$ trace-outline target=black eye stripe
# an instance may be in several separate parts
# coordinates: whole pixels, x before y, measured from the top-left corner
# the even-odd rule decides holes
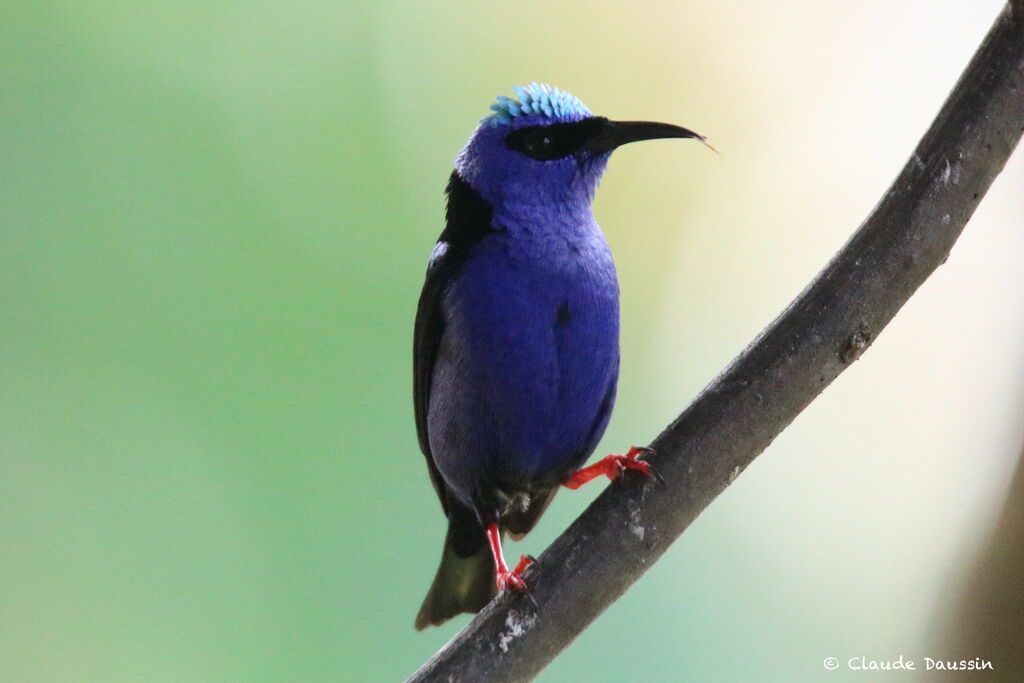
[[[543,161],[561,158],[576,153],[591,139],[604,130],[607,120],[603,117],[591,117],[578,122],[531,126],[510,132],[505,139],[506,145],[511,149],[518,151],[531,158]]]

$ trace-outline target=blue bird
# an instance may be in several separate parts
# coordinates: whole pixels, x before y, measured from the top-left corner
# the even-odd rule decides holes
[[[431,254],[416,317],[414,341],[414,403],[419,444],[449,523],[441,564],[416,620],[417,629],[438,624],[460,612],[477,612],[502,588],[526,589],[521,573],[532,559],[523,555],[514,570],[507,566],[500,546],[505,531],[517,539],[533,527],[561,485],[574,488],[602,474],[612,479],[627,468],[652,473],[635,448],[579,471],[605,431],[614,402],[619,365],[619,292],[613,257],[592,212],[591,202],[612,150],[629,142],[660,138],[705,138],[685,128],[663,123],[614,121],[592,114],[575,96],[544,84],[514,88],[517,98],[499,97],[458,155],[447,188],[446,226]]]

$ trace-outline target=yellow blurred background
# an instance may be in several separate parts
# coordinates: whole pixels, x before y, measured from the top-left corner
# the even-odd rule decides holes
[[[416,445],[411,406],[411,324],[427,256],[443,223],[442,193],[454,156],[495,97],[534,79],[568,89],[603,116],[676,122],[709,136],[721,159],[695,144],[647,143],[615,153],[594,208],[617,258],[623,294],[623,361],[620,398],[601,452],[648,441],[795,296],[866,216],[913,149],[1002,5],[998,0],[833,3],[724,1],[626,3],[196,2],[14,2],[0,9],[0,681],[388,681],[408,675],[469,620],[417,634],[411,624],[439,558],[445,523]],[[996,658],[942,644],[962,609],[958,600],[1000,512],[1024,439],[1024,154],[1016,153],[949,257],[857,364],[840,378],[704,514],[654,568],[540,676],[545,681],[866,680],[861,672],[823,670],[823,658]],[[601,488],[560,494],[536,532],[509,551],[539,554]]]

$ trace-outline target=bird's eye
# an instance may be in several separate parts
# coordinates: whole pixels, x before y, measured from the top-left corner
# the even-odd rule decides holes
[[[511,131],[505,136],[505,143],[507,147],[538,161],[546,161],[563,158],[580,153],[588,142],[604,132],[608,124],[608,120],[602,117],[589,117],[575,122],[559,122],[546,125],[530,126]]]
[[[521,152],[530,157],[537,160],[550,160],[564,155],[570,150],[561,150],[555,136],[550,131],[548,126],[522,129],[511,133],[506,137],[506,144],[511,148]]]
[[[532,157],[539,157],[546,156],[552,147],[552,140],[549,136],[538,133],[527,137],[524,141],[525,152]]]

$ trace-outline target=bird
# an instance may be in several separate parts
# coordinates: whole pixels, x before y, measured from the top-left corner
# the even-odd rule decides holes
[[[593,114],[575,95],[537,82],[513,88],[516,97],[499,96],[457,156],[446,189],[445,226],[430,255],[414,323],[414,406],[418,441],[448,523],[441,563],[414,623],[418,631],[463,612],[479,612],[501,589],[528,590],[522,574],[533,558],[524,554],[511,570],[503,557],[502,540],[507,532],[516,541],[532,529],[560,487],[575,488],[601,475],[614,479],[627,469],[653,474],[649,464],[639,458],[647,449],[633,447],[624,455],[613,454],[581,470],[605,431],[614,405],[619,368],[619,286],[611,251],[590,206],[612,151],[626,143],[662,138],[707,139],[685,127],[648,121],[617,121]]]

